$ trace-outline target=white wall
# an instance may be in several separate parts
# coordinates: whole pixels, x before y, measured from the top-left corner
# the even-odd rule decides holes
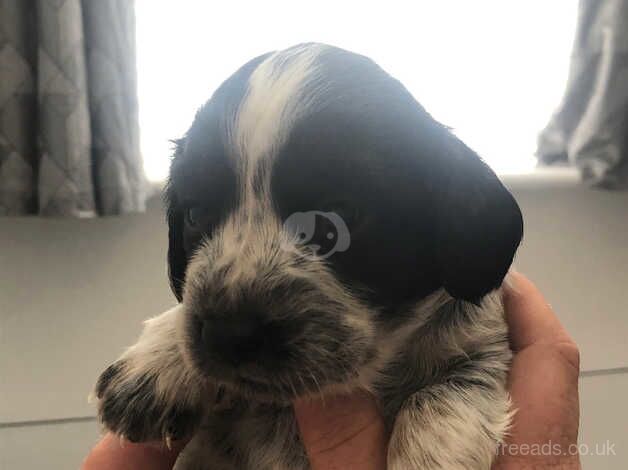
[[[29,454],[36,442],[46,442],[51,455],[45,468],[78,468],[77,456],[83,455],[97,436],[98,426],[92,422],[56,422],[70,418],[93,416],[95,410],[85,400],[99,372],[136,338],[144,318],[160,313],[174,303],[166,278],[166,225],[157,199],[146,214],[93,220],[64,220],[29,218],[0,218],[0,469],[41,468]],[[625,400],[628,390],[628,193],[612,193],[585,189],[571,179],[541,178],[507,178],[523,210],[526,223],[526,236],[515,265],[537,282],[581,347],[583,368],[589,376],[582,379],[582,439],[591,444],[608,439],[617,443],[618,457],[586,457],[585,461],[598,470],[628,468],[628,439],[624,431],[628,416]],[[21,468],[10,462],[25,462]]]

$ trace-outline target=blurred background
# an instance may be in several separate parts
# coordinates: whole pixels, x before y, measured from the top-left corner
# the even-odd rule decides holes
[[[166,228],[160,194],[168,169],[172,140],[183,135],[197,110],[219,84],[247,60],[262,53],[307,41],[325,42],[368,55],[404,84],[435,118],[448,125],[492,166],[519,201],[525,217],[525,237],[514,266],[537,282],[582,350],[581,452],[585,469],[628,469],[627,405],[628,387],[628,187],[628,0],[530,0],[523,2],[496,0],[441,0],[406,2],[322,1],[314,3],[168,0],[0,0],[0,469],[76,469],[99,435],[94,406],[86,401],[98,373],[136,339],[143,320],[175,304],[166,277]]]

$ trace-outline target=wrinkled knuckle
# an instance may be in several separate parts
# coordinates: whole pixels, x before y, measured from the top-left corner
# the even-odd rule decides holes
[[[572,339],[568,339],[555,344],[556,349],[565,360],[579,373],[580,369],[580,363],[581,359],[580,355],[580,351],[576,343]]]

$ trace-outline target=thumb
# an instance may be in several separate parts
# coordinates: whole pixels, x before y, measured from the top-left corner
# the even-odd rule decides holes
[[[142,444],[129,442],[121,443],[120,438],[108,432],[90,452],[81,466],[81,470],[168,470],[172,469],[179,453],[183,449],[185,442],[175,442],[171,449],[164,448],[160,443]]]
[[[300,398],[295,402],[294,407],[302,441],[306,449],[312,470],[382,470],[386,468],[387,439],[383,420],[373,397],[365,392],[360,391],[350,395],[329,396],[322,399],[316,398]]]

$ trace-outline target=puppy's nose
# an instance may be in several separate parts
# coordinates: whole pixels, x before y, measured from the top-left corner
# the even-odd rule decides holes
[[[248,313],[244,314],[236,314],[223,317],[211,317],[203,321],[201,334],[204,346],[213,357],[227,364],[234,366],[245,363],[250,363],[268,354],[274,348],[269,342],[270,331],[268,325],[262,321],[262,315],[255,313]]]

